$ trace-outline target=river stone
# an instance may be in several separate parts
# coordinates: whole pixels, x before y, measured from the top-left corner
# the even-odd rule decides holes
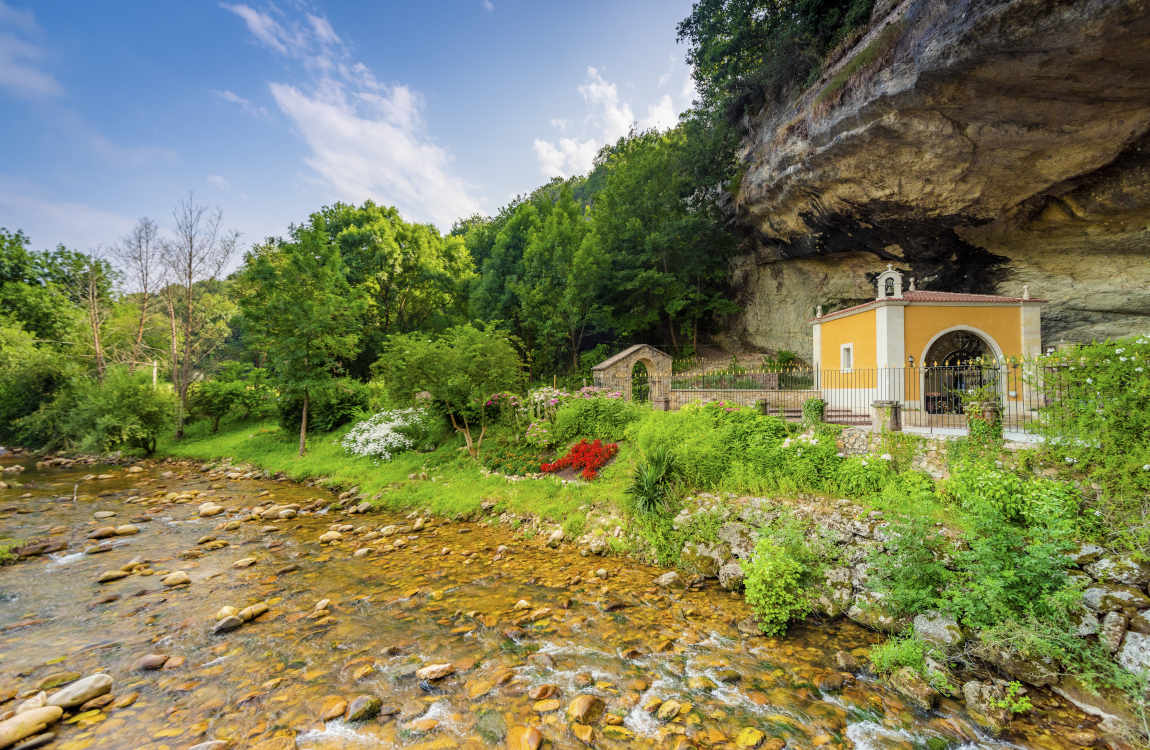
[[[161,581],[165,586],[172,587],[180,586],[190,584],[191,580],[188,574],[183,571],[175,571],[161,578]]]
[[[342,696],[332,695],[324,698],[320,706],[318,713],[322,721],[327,721],[342,717],[347,709],[348,703]]]
[[[16,714],[43,707],[47,704],[47,693],[41,690],[36,694],[28,698],[19,704],[15,710]]]
[[[212,740],[197,744],[187,749],[189,750],[228,750],[230,743],[223,740]]]
[[[200,517],[210,517],[218,515],[224,511],[223,507],[213,502],[205,502],[198,507],[198,513]]]
[[[1002,646],[989,644],[979,644],[971,650],[975,656],[998,667],[1006,674],[1029,684],[1040,687],[1056,684],[1058,677],[1058,672],[1053,663],[1045,660],[1024,658],[1013,650]]]
[[[0,748],[8,747],[28,737],[42,732],[50,725],[60,719],[63,713],[63,709],[55,704],[22,712],[0,723]]]
[[[1150,635],[1150,610],[1144,610],[1139,612],[1131,618],[1128,624],[1128,629],[1137,632]]]
[[[882,597],[878,592],[864,591],[856,596],[847,612],[847,617],[852,620],[872,629],[890,633],[894,632],[899,629],[899,622],[882,608]]]
[[[1098,581],[1105,583],[1117,583],[1132,586],[1143,586],[1150,581],[1150,566],[1136,561],[1129,554],[1124,556],[1104,557],[1083,566],[1085,570]]]
[[[242,626],[244,621],[237,616],[233,615],[224,618],[217,622],[213,628],[213,633],[217,634],[232,631]]]
[[[340,532],[332,530],[321,535],[318,540],[320,544],[332,543],[340,540],[343,538]]]
[[[1125,634],[1122,645],[1117,657],[1119,664],[1131,671],[1136,673],[1142,670],[1150,670],[1150,635],[1130,631]]]
[[[718,569],[718,577],[720,585],[723,589],[730,591],[737,591],[743,588],[745,576],[743,569],[740,563],[732,559]]]
[[[1075,634],[1080,637],[1084,637],[1097,634],[1100,627],[1100,622],[1098,617],[1093,611],[1083,608],[1076,623]]]
[[[581,694],[570,703],[567,710],[567,716],[570,721],[585,724],[593,724],[601,717],[605,707],[604,701],[597,696],[589,694]]]
[[[724,561],[731,556],[729,546],[723,543],[711,545],[693,542],[687,542],[681,551],[681,560],[687,568],[694,571],[707,578],[716,578]]]
[[[232,565],[233,568],[244,568],[249,567],[253,565],[257,562],[257,558],[253,557],[248,557],[246,558],[242,558],[233,562]]]
[[[1135,587],[1119,584],[1099,583],[1087,588],[1083,594],[1083,603],[1089,608],[1101,613],[1113,611],[1120,611],[1131,614],[1143,609],[1150,608],[1150,597]]]
[[[1006,709],[997,707],[997,702],[1005,698],[1005,684],[998,680],[994,683],[972,680],[963,684],[962,691],[964,700],[968,713],[975,723],[995,734],[1000,733],[1010,720],[1010,716]]]
[[[551,548],[558,548],[564,539],[564,532],[562,528],[557,528],[552,531],[547,540],[547,546]]]
[[[748,749],[758,748],[763,742],[765,735],[761,730],[753,727],[744,727],[739,733],[736,738],[736,747]]]
[[[432,681],[441,679],[455,673],[455,667],[449,663],[443,663],[441,664],[433,664],[422,667],[416,671],[416,677],[421,680],[425,680]]]
[[[53,742],[57,736],[55,732],[45,732],[29,737],[11,749],[14,750],[34,750],[45,746]]]
[[[242,621],[247,622],[252,621],[268,611],[268,607],[266,603],[262,602],[258,602],[239,611],[237,615]]]
[[[666,722],[673,720],[679,713],[683,705],[673,699],[669,699],[661,704],[656,713],[656,717],[661,721]]]
[[[911,667],[907,666],[896,670],[889,678],[891,685],[914,705],[922,711],[931,711],[938,697],[937,693],[923,677]]]
[[[347,721],[361,721],[373,718],[379,713],[382,704],[381,699],[373,695],[359,695],[352,699],[348,707],[346,717]]]
[[[927,612],[916,616],[913,621],[913,627],[916,635],[921,639],[945,649],[950,649],[961,645],[964,640],[964,635],[961,628],[955,619],[937,612]]]
[[[133,524],[125,524],[116,527],[115,531],[117,536],[129,536],[139,533],[139,527]]]
[[[236,607],[229,605],[225,605],[216,613],[215,620],[221,620],[229,617],[238,615],[238,611]]]
[[[670,571],[656,578],[654,582],[659,587],[668,589],[673,588],[683,588],[685,585],[680,575],[674,571]]]
[[[112,677],[106,674],[97,673],[72,683],[54,693],[47,698],[47,705],[68,708],[80,705],[97,696],[110,692],[113,682]]]
[[[88,538],[93,539],[103,539],[116,536],[116,528],[111,526],[106,526],[97,528],[88,534]]]
[[[102,520],[116,516],[116,512],[112,511],[97,511],[93,513],[94,519],[98,520]]]
[[[750,528],[745,524],[734,522],[729,522],[722,525],[717,532],[718,539],[729,547],[733,555],[740,559],[750,559],[753,555],[755,543],[755,538]]]
[[[1075,565],[1081,567],[1098,560],[1106,552],[1103,548],[1094,544],[1084,543],[1068,556]]]
[[[1114,654],[1120,647],[1127,629],[1127,618],[1119,612],[1113,611],[1107,613],[1102,620],[1098,636],[1100,644],[1105,647],[1110,654]]]
[[[160,654],[148,654],[138,659],[133,668],[139,670],[157,670],[162,668],[167,662],[169,658],[168,655]]]

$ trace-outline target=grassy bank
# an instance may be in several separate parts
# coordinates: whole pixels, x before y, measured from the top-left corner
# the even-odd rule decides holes
[[[449,517],[461,517],[477,511],[486,502],[494,502],[498,508],[520,514],[532,514],[563,525],[570,535],[577,534],[591,508],[611,509],[621,503],[634,463],[633,454],[624,447],[593,483],[566,483],[552,476],[530,481],[510,481],[502,476],[486,474],[480,465],[468,457],[461,438],[452,438],[431,453],[403,452],[387,463],[348,454],[340,444],[343,430],[311,437],[307,455],[298,457],[298,440],[277,427],[274,421],[223,425],[218,433],[210,433],[208,423],[192,424],[182,441],[167,436],[160,444],[157,455],[210,461],[230,459],[284,475],[296,481],[320,480],[345,488],[356,487],[378,507],[402,511],[418,509]],[[427,479],[409,477],[427,475]]]

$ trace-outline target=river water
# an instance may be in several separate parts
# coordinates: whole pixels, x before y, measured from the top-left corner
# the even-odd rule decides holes
[[[412,518],[383,513],[348,515],[320,510],[281,520],[252,519],[250,509],[275,504],[325,508],[333,498],[323,490],[286,482],[240,479],[187,464],[149,466],[135,474],[118,467],[35,470],[28,459],[21,488],[0,491],[0,538],[60,540],[67,548],[0,569],[0,714],[54,675],[105,672],[114,678],[115,703],[68,717],[57,726],[53,749],[188,748],[210,740],[227,740],[235,748],[445,748],[528,747],[540,735],[548,748],[587,747],[572,729],[567,706],[581,694],[595,695],[606,710],[586,723],[596,747],[737,747],[758,740],[762,748],[1077,747],[1064,737],[1091,721],[1050,694],[1034,693],[1035,712],[998,741],[981,734],[952,700],[928,715],[915,711],[896,693],[867,676],[839,672],[835,652],[852,653],[865,664],[865,649],[880,638],[849,622],[803,625],[780,639],[745,636],[735,625],[750,614],[741,598],[713,586],[665,592],[652,583],[664,571],[617,557],[584,557],[568,544],[555,550],[494,523],[429,520],[416,532]],[[220,608],[266,602],[268,612],[228,633],[213,634]],[[362,722],[324,717],[364,694],[379,698],[380,714]],[[84,554],[98,526],[134,524],[140,532],[100,542],[103,552]],[[416,671],[429,664],[451,664],[452,675],[422,681]],[[146,653],[170,657],[164,668],[150,672],[134,668]],[[127,577],[100,585],[99,575],[142,560]],[[170,588],[160,581],[168,571],[185,571],[191,583]],[[335,524],[352,524],[334,544],[317,541]],[[225,507],[216,517],[199,517],[199,505],[211,501]],[[395,535],[364,540],[386,526],[401,527]],[[245,558],[256,558],[249,567],[232,567]]]

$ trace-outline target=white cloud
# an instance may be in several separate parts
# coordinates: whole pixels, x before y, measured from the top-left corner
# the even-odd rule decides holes
[[[578,90],[588,108],[584,126],[591,134],[584,138],[562,137],[554,141],[538,138],[533,141],[533,148],[542,173],[547,177],[567,177],[588,172],[593,166],[594,159],[601,147],[628,134],[633,127],[643,130],[653,128],[662,130],[675,126],[679,112],[670,94],[664,94],[653,104],[648,106],[646,116],[640,119],[636,118],[630,103],[621,98],[616,84],[605,79],[596,67],[587,67],[587,81],[579,86]],[[552,118],[551,125],[564,132],[568,124],[566,119]]]
[[[288,34],[285,28],[269,15],[258,11],[246,5],[222,3],[221,7],[239,16],[245,23],[250,33],[265,45],[274,50],[283,54],[288,54],[290,50],[296,48],[296,39]]]
[[[216,90],[212,89],[211,93],[222,100],[239,106],[250,115],[263,117],[268,115],[267,109],[262,106],[257,105],[248,99],[241,96],[230,90]]]
[[[41,69],[40,65],[45,56],[43,49],[30,38],[38,34],[39,30],[31,11],[23,11],[12,7],[0,0],[0,87],[23,97],[55,96],[63,93],[63,88],[51,74]]]
[[[336,33],[328,20],[314,15],[308,14],[307,18],[316,36],[320,42],[327,44],[340,44],[342,41]]]
[[[493,0],[482,0],[482,6],[486,12],[492,12],[496,9]]]
[[[231,186],[229,181],[223,176],[214,174],[207,176],[206,181],[214,187],[220,190],[228,190]]]
[[[408,219],[433,222],[445,229],[457,218],[480,210],[467,185],[451,171],[451,155],[431,138],[422,116],[422,96],[403,84],[381,84],[366,65],[352,59],[347,46],[327,20],[309,14],[305,22],[278,19],[245,5],[223,5],[242,19],[254,37],[268,48],[284,56],[302,62],[309,75],[302,83],[269,82],[269,89],[279,109],[289,118],[311,151],[305,162],[341,199],[354,203],[369,199],[397,206]]]

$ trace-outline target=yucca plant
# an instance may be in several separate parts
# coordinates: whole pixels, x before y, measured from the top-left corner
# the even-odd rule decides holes
[[[675,482],[676,472],[673,455],[664,447],[657,447],[648,452],[635,468],[631,485],[624,491],[633,498],[636,508],[643,513],[655,513],[663,508]]]

